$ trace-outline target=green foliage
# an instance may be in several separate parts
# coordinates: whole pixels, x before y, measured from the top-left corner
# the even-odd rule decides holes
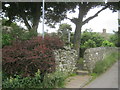
[[[105,40],[104,42],[103,40],[102,47],[114,47],[115,46],[114,43],[110,42],[107,40]]]
[[[114,46],[120,47],[120,41],[119,43],[120,37],[120,30],[116,32],[114,32],[114,33],[110,38],[110,40],[108,40],[116,45]]]
[[[69,41],[68,42],[69,35],[67,34],[71,33],[72,28],[70,27],[72,26],[66,23],[62,23],[64,24],[60,24],[58,31],[58,34],[64,42],[68,43]]]
[[[2,46],[9,45],[11,45],[12,42],[10,42],[14,39],[8,34],[3,34],[2,37]]]
[[[62,23],[64,24],[60,24],[59,29],[58,31],[63,32],[67,32],[72,30],[71,25],[67,24],[68,23]]]
[[[7,23],[7,19],[4,19],[0,20],[2,22],[2,26],[7,26],[6,21]]]
[[[100,62],[97,62],[95,67],[93,71],[95,73],[100,74],[104,72],[105,70],[106,64],[102,61],[98,61]]]
[[[10,27],[14,28],[13,29],[10,33],[11,36],[17,40],[26,40],[30,39],[35,36],[37,36],[37,32],[36,31],[31,29],[30,31],[27,31],[20,27],[15,23],[11,23]]]
[[[64,43],[57,37],[45,36],[44,41],[42,37],[35,37],[30,40],[27,40],[23,42],[19,41],[20,42],[14,42],[13,45],[9,46],[3,47],[2,52],[3,53],[2,58],[2,64],[3,68],[2,69],[6,74],[11,75],[18,74],[24,76],[33,76],[35,72],[39,69],[41,70],[42,77],[43,75],[44,77],[45,73],[50,73],[54,71],[55,71],[55,59],[54,55],[53,50],[62,49],[63,49],[63,47]]]
[[[24,41],[25,40],[29,40],[34,37],[37,36],[37,32],[35,30],[31,30],[26,32],[25,32],[20,36],[20,40]]]
[[[4,2],[2,3],[2,7],[3,11],[1,12],[5,13],[5,16],[9,18],[9,21],[20,21],[24,20],[25,23],[25,20],[32,22],[29,24],[28,22],[29,26],[30,24],[34,25],[36,23],[37,19],[39,19],[42,15],[42,9],[41,11],[42,6],[41,2],[35,2],[31,4],[31,2],[26,2],[28,3],[24,2],[20,3],[21,2]],[[81,10],[85,17],[87,13],[91,8],[94,8],[98,6],[105,6],[105,5],[103,2],[99,3],[101,2],[96,3],[98,2],[91,2],[87,3],[87,2],[82,3],[78,2],[80,3],[72,2],[55,2],[53,3],[45,3],[46,9],[45,7],[46,14],[46,18],[45,16],[46,22],[46,23],[50,23],[48,24],[52,25],[52,23],[60,22],[61,21],[67,17],[67,11],[72,12],[76,12],[75,9],[77,6],[82,7]],[[109,8],[113,10],[114,12],[117,6],[118,8],[119,4],[116,2],[117,3],[113,2],[115,3],[109,3],[109,4],[107,3],[106,5],[109,5]],[[10,5],[7,8],[5,5],[6,3]],[[28,26],[27,24],[26,26]],[[85,6],[87,7],[84,7]],[[18,12],[19,11],[21,12]]]
[[[25,31],[15,23],[13,23],[9,26],[13,28],[12,29],[10,33],[8,34],[10,35],[16,40],[22,40],[23,37],[25,33]]]
[[[114,52],[105,57],[105,59],[96,63],[95,67],[93,71],[93,73],[95,73],[99,75],[100,74],[104,72],[111,66],[112,66],[113,63],[114,65],[114,61],[115,63],[118,59],[118,52]]]
[[[118,19],[118,23],[120,26],[120,19]]]
[[[29,40],[34,37],[37,36],[37,32],[36,31],[31,29],[30,31],[27,31],[22,28],[15,23],[11,23],[9,27],[13,28],[9,31],[11,32],[7,32],[6,30],[3,30],[2,35],[2,47],[6,46],[7,45],[11,45],[13,41],[22,41]],[[2,24],[5,25],[4,22],[5,24],[6,20],[3,20],[4,23]]]
[[[14,75],[14,77],[10,77],[10,78],[3,79],[3,85],[2,83],[3,87],[4,88],[35,88],[37,86],[38,88],[39,84],[41,88],[41,83],[40,78],[41,80],[39,69],[38,71],[35,75],[35,77],[24,77],[24,78],[18,75]]]
[[[93,33],[91,29],[87,29],[81,34],[81,38],[80,51],[80,57],[83,57],[84,53],[84,51],[88,48],[100,47],[101,46],[103,41],[104,41],[104,38],[98,33],[94,32]]]
[[[20,39],[24,32],[22,28],[21,28],[15,23],[10,23],[12,24],[8,27],[12,27],[11,28],[9,32],[7,30],[3,30],[2,33],[2,47],[6,46],[7,45],[11,45],[14,40]],[[8,20],[4,19],[2,21],[4,22],[1,24],[6,25],[5,22]]]
[[[2,48],[2,31],[0,27],[0,49]],[[1,28],[3,26],[0,25]]]
[[[94,77],[98,76],[97,75],[96,73],[91,73],[90,75]]]
[[[99,36],[101,35],[95,32],[93,32],[89,29],[87,29],[82,33],[81,38],[81,48],[87,48],[100,47],[101,46],[103,41],[104,41],[104,38],[101,36]]]
[[[54,88],[63,87],[65,83],[65,79],[67,78],[67,74],[63,72],[58,71],[54,72],[56,73],[50,74],[44,77],[43,85],[44,87],[42,88]]]
[[[95,41],[89,39],[89,40],[85,42],[83,46],[89,48],[97,47],[96,46],[96,45]]]
[[[72,77],[78,75],[76,73],[72,73],[67,77]]]
[[[18,75],[16,75],[13,77],[8,78],[3,80],[3,85],[2,83],[4,89],[5,88],[54,88],[63,87],[64,85],[65,80],[67,76],[63,72],[59,72],[57,71],[51,74],[46,74],[46,75],[43,80],[42,82],[41,79],[40,72],[38,69],[38,71],[35,75],[35,77],[24,77],[24,78]]]
[[[83,64],[84,59],[83,58],[79,58],[81,59],[77,60],[78,65],[79,64]]]

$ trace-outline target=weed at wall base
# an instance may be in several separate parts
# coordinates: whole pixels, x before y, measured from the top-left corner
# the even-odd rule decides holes
[[[118,52],[112,52],[112,53],[106,56],[104,60],[97,62],[94,69],[93,68],[93,73],[95,73],[99,75],[100,74],[104,72],[115,63],[118,59]]]

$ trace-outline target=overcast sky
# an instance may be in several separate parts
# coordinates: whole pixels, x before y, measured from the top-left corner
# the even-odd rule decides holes
[[[113,29],[114,31],[118,31],[118,20],[117,22],[118,18],[118,12],[114,12],[114,14],[111,10],[107,9],[103,11],[98,15],[99,16],[93,19],[88,23],[83,26],[82,31],[86,30],[84,29],[89,29],[89,28],[93,29],[94,32],[102,32],[103,28],[104,28],[106,29],[108,33],[113,33]],[[86,18],[93,15],[99,10],[102,8],[93,8],[95,9],[91,9],[88,13],[86,17]],[[45,25],[45,31],[48,30],[48,32],[57,32],[57,31],[59,27],[59,24],[58,26],[57,24],[55,29],[49,28],[49,27]],[[72,16],[77,17],[78,15],[78,11],[76,8],[76,13],[67,13],[67,16],[70,18],[74,17]],[[71,25],[72,27],[73,32],[75,29],[75,25],[68,20],[65,20],[60,23],[67,23]],[[38,31],[40,33],[42,33],[42,24],[39,24]]]
[[[92,28],[94,32],[95,31],[98,32],[102,32],[103,28],[105,28],[106,29],[108,33],[112,33],[114,31],[112,30],[117,31],[118,31],[118,12],[114,12],[114,14],[111,10],[107,9],[103,11],[97,16],[99,17],[97,17],[92,20],[87,24],[83,26],[83,30],[87,28],[85,27],[90,28]],[[89,16],[93,14],[99,9],[101,8],[97,8],[92,10],[88,13],[88,17]]]
[[[82,27],[82,31],[84,31],[86,29],[90,29],[90,28],[95,32],[102,32],[103,29],[106,29],[107,31],[107,33],[113,33],[113,31],[118,31],[118,12],[114,12],[114,14],[111,10],[107,9],[103,11],[97,16],[99,17],[96,17],[90,21]],[[51,32],[57,32],[57,31],[59,27],[59,23],[58,25],[57,23],[56,28],[53,28],[55,29],[49,27],[45,25],[44,30],[44,31],[48,30],[49,34]],[[100,8],[95,8],[90,10],[87,15],[86,18],[93,15],[99,10],[103,7],[98,7]],[[75,25],[69,20],[65,20],[60,23],[66,23],[71,25],[72,26],[72,30],[74,33],[75,29]],[[76,9],[76,13],[67,13],[67,16],[70,18],[74,17],[72,16],[77,17],[78,15],[78,9]],[[40,22],[38,28],[38,33],[42,33],[42,25]],[[24,26],[23,24],[22,26]]]

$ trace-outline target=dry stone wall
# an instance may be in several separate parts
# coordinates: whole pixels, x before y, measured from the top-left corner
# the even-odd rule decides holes
[[[87,49],[84,53],[84,62],[83,60],[84,64],[83,69],[87,70],[91,73],[93,70],[95,66],[96,62],[101,61],[99,60],[104,60],[105,57],[109,54],[113,52],[119,51],[118,50],[118,48],[114,47],[99,47],[97,48],[93,48]]]
[[[12,29],[13,31],[12,27],[6,26],[2,26],[2,32],[9,33],[11,32]]]
[[[77,54],[77,53],[74,49],[66,48],[63,50],[64,49],[55,50],[54,53],[56,62],[57,66],[56,64],[56,69],[62,71],[69,73],[75,72],[73,71],[76,70]]]

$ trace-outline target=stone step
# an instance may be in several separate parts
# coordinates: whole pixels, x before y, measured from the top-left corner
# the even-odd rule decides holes
[[[81,70],[77,70],[76,73],[78,75],[88,75],[90,73],[87,71]]]

